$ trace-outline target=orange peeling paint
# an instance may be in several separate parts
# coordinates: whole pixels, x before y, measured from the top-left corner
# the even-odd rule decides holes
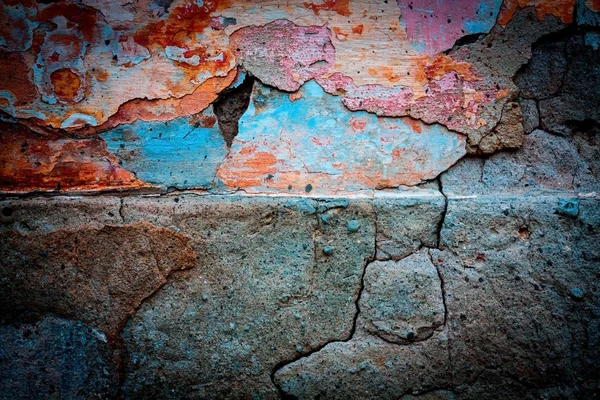
[[[210,25],[210,17],[212,13],[226,8],[231,4],[231,0],[212,0],[210,1],[204,1],[202,6],[197,5],[195,1],[187,1],[171,10],[167,19],[151,24],[135,33],[134,38],[136,43],[147,48],[154,46],[162,47],[186,45],[179,40],[182,34],[187,37],[187,32],[201,32]]]
[[[80,133],[91,135],[108,130],[122,124],[130,124],[137,120],[150,121],[166,121],[185,116],[196,114],[204,110],[217,98],[219,93],[228,87],[235,79],[237,71],[232,69],[226,77],[216,77],[208,79],[196,88],[194,92],[181,98],[173,98],[152,100],[142,99],[133,100],[123,104],[117,113],[111,117],[107,122],[96,128],[92,128]]]
[[[462,79],[470,81],[476,81],[481,79],[479,76],[475,75],[471,64],[467,62],[460,62],[454,61],[451,57],[444,55],[439,55],[432,59],[427,59],[424,63],[423,68],[425,72],[425,76],[428,80],[435,79],[439,79],[450,72],[456,72]]]
[[[362,35],[364,27],[363,23],[358,25],[352,27],[352,33],[360,35]]]
[[[288,96],[290,100],[292,102],[297,100],[301,98],[302,98],[302,93],[299,91],[292,93]]]
[[[496,95],[496,99],[499,100],[504,98],[508,96],[509,92],[509,90],[510,89],[506,88],[498,91]]]
[[[409,118],[405,120],[411,127],[413,131],[420,134],[422,131],[420,123],[415,120],[411,118]]]
[[[345,16],[349,16],[353,13],[349,9],[349,0],[323,0],[320,4],[316,4],[312,2],[303,2],[304,7],[311,9],[315,15],[319,15],[320,11],[334,11],[339,14]]]
[[[0,191],[7,193],[15,193],[35,191],[53,191],[96,190],[142,188],[151,186],[140,181],[132,174],[121,167],[117,158],[108,153],[104,141],[96,138],[90,139],[71,139],[59,136],[43,137],[28,130],[22,126],[11,124],[0,124],[0,139],[3,144],[3,150],[0,154]]]
[[[394,83],[398,82],[401,78],[394,70],[392,67],[381,67],[380,71],[381,73],[389,82]]]
[[[560,18],[563,23],[567,24],[573,22],[573,14],[576,0],[505,0],[501,8],[498,22],[501,26],[505,26],[512,18],[517,9],[528,7],[535,7],[537,19],[541,20],[546,16],[551,15]]]

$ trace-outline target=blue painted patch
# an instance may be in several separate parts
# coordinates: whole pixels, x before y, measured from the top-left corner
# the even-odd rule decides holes
[[[600,13],[595,12],[589,9],[585,4],[585,0],[578,0],[576,8],[576,21],[577,25],[600,26]]]
[[[194,188],[205,189],[210,189],[215,179],[216,170],[227,154],[227,147],[216,122],[212,127],[205,128],[197,124],[198,115],[162,122],[153,122],[137,121],[133,124],[123,125],[102,134],[109,150],[121,160],[123,167],[132,172],[143,181],[161,187],[175,187],[181,189],[190,189]],[[211,108],[205,111],[202,115],[209,118],[215,118]]]
[[[290,192],[303,192],[309,187],[317,192],[356,191],[383,186],[418,183],[423,179],[432,179],[465,154],[464,138],[437,124],[428,125],[406,118],[382,118],[364,111],[352,112],[345,107],[339,97],[326,94],[316,82],[310,80],[299,90],[303,96],[291,102],[288,94],[257,83],[248,109],[239,122],[239,132],[232,145],[229,157],[223,165],[219,174],[226,184],[237,185],[260,192],[286,191],[291,186]],[[257,181],[248,177],[268,175],[270,179],[264,179],[261,184],[252,183],[245,185],[244,179]],[[269,154],[268,163],[252,161],[255,154]],[[413,131],[416,124],[420,132]]]
[[[463,23],[463,28],[466,34],[471,34],[488,33],[495,24],[503,0],[494,0],[491,4],[485,1],[479,1],[478,9],[473,19],[466,19]]]

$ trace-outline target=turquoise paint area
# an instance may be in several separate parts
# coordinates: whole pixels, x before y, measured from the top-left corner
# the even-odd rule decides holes
[[[591,47],[595,50],[599,50],[600,48],[600,35],[596,32],[586,32],[584,37],[585,43],[586,45]]]
[[[227,153],[227,147],[216,122],[212,127],[203,127],[194,122],[203,119],[196,115],[165,122],[152,122],[138,121],[132,124],[120,126],[107,132],[102,135],[110,152],[117,156],[121,160],[123,167],[132,172],[143,181],[163,188],[174,187],[181,189],[208,189],[212,187],[218,165],[222,162]],[[215,118],[211,108],[203,113],[202,117]]]
[[[472,19],[466,19],[463,23],[463,28],[466,35],[471,34],[488,33],[495,24],[503,0],[482,1],[479,2],[477,11]]]
[[[317,192],[354,191],[376,188],[381,182],[398,182],[414,184],[435,177],[465,154],[465,138],[437,124],[429,125],[406,118],[383,118],[364,111],[352,112],[343,105],[341,97],[329,95],[315,81],[309,81],[299,90],[303,97],[292,102],[287,94],[259,84],[255,87],[249,108],[239,121],[240,131],[233,143],[228,159],[223,167],[234,174],[263,173],[245,160],[250,157],[248,149],[255,153],[270,153],[277,159],[276,169],[261,187],[255,187],[256,191],[279,191],[273,189],[284,174],[296,174],[306,177],[316,174],[329,183],[326,188],[318,188]]]
[[[576,23],[579,25],[585,25],[599,27],[600,25],[600,13],[595,12],[589,9],[585,4],[585,0],[577,0],[577,5],[575,9],[576,11]]]

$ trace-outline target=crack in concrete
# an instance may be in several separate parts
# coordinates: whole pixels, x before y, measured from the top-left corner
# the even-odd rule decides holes
[[[280,370],[286,366],[308,357],[320,351],[328,345],[334,343],[350,342],[353,338],[357,329],[358,319],[360,315],[360,307],[359,303],[364,289],[364,280],[368,266],[374,261],[376,261],[377,245],[377,209],[373,207],[374,218],[373,221],[374,226],[373,249],[372,253],[363,260],[363,265],[360,279],[360,283],[357,295],[354,301],[355,311],[353,318],[352,326],[346,338],[341,340],[333,340],[327,341],[321,345],[307,352],[303,353],[291,360],[285,360],[276,364],[271,371],[270,376],[272,384],[276,387],[281,399],[295,399],[295,397],[284,392],[282,388],[276,383],[275,374]],[[334,205],[324,210],[326,211],[335,208],[346,208],[347,205]],[[320,223],[319,218],[320,213],[316,211],[317,223],[317,227],[315,231],[319,230]],[[314,247],[316,261],[316,244]]]
[[[124,205],[124,198],[120,196],[119,201],[120,201],[119,208],[118,212],[121,219],[121,223],[124,224],[125,224]]]
[[[437,229],[437,237],[436,248],[441,250],[442,236],[442,230],[445,224],[448,210],[448,202],[449,204],[448,196],[444,193],[442,181],[440,178],[439,183],[439,191],[444,198],[444,207]]]
[[[377,208],[373,206],[374,220],[374,234],[373,251],[371,255],[364,260],[358,293],[354,302],[356,311],[353,318],[352,327],[346,339],[328,341],[312,350],[301,354],[297,357],[291,360],[284,360],[274,366],[271,372],[270,377],[272,384],[276,387],[281,399],[296,399],[296,397],[284,392],[282,388],[277,383],[275,379],[275,374],[286,366],[297,362],[302,359],[307,358],[324,349],[327,345],[335,343],[347,343],[353,339],[358,327],[358,321],[361,313],[360,306],[360,302],[365,286],[365,278],[367,270],[373,261],[390,261],[377,258],[378,217]],[[448,315],[448,310],[446,302],[446,295],[445,282],[440,271],[432,257],[431,251],[428,251],[431,262],[436,270],[440,282],[442,294],[442,299],[444,310],[444,317],[443,324],[435,329],[434,331],[447,329]],[[440,180],[440,191],[444,197],[445,201],[444,211],[440,220],[438,231],[437,250],[440,246],[441,231],[444,225],[447,211],[448,201],[447,197],[443,192]],[[425,247],[423,244],[421,246],[405,256],[393,261],[398,262],[418,252]],[[399,346],[403,346],[408,345],[389,341],[378,335],[374,335],[387,343]],[[319,218],[320,213],[316,212],[317,226],[315,233],[319,228],[320,221]],[[334,206],[328,209],[335,208],[345,208],[345,206]],[[430,339],[433,334],[419,342]],[[316,261],[316,245],[314,245],[315,259]],[[449,361],[451,361],[450,349],[449,351]],[[404,393],[403,396],[409,393]]]

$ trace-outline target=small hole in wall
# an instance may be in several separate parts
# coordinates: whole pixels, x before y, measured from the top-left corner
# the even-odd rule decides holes
[[[530,232],[528,228],[526,227],[521,227],[518,232],[519,232],[519,236],[521,240],[527,240],[530,236]]]
[[[4,207],[2,210],[2,215],[6,217],[10,217],[13,213],[13,209],[9,207]]]

